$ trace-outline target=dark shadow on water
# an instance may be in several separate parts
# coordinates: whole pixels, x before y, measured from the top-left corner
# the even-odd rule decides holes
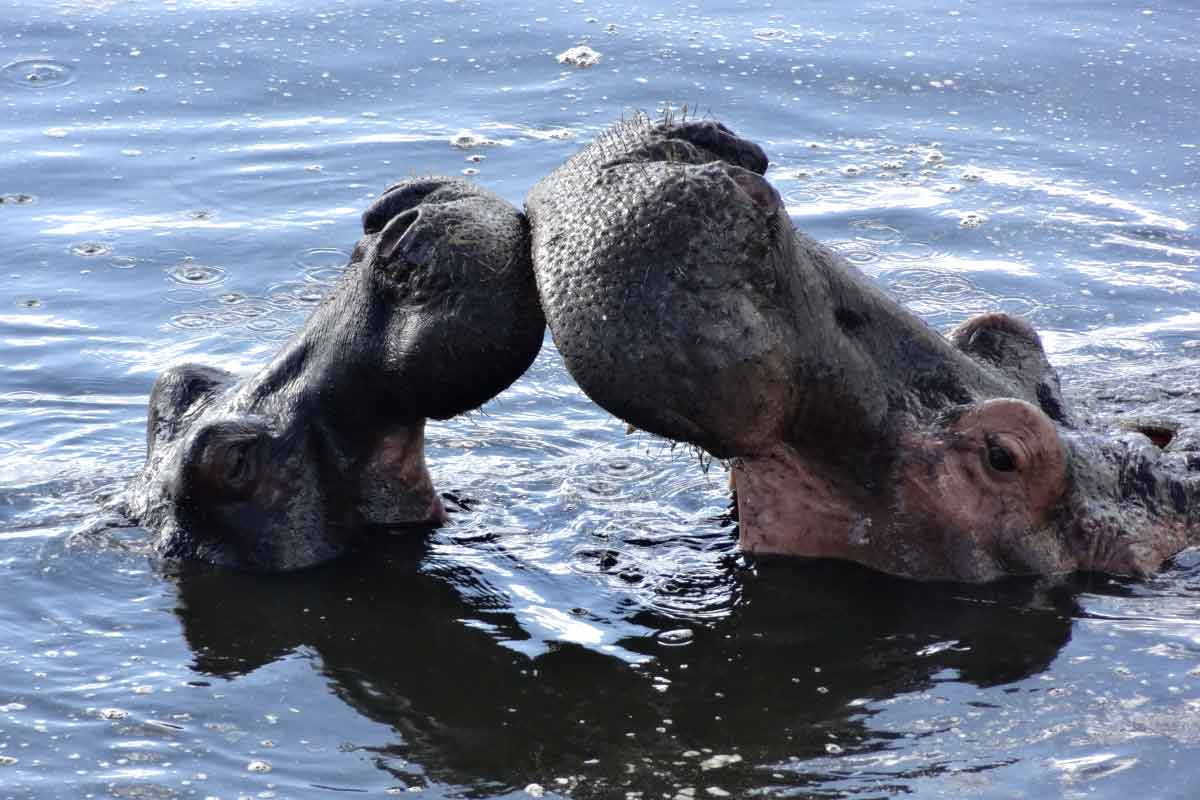
[[[696,626],[631,607],[628,621],[659,631],[688,627],[692,638],[680,647],[649,637],[622,641],[624,649],[650,657],[641,666],[579,645],[555,643],[533,660],[502,643],[529,638],[509,609],[483,609],[456,585],[459,577],[423,572],[424,538],[410,535],[329,567],[289,576],[262,577],[187,567],[173,575],[179,591],[178,614],[198,672],[233,680],[302,646],[318,654],[331,691],[356,711],[395,730],[398,741],[375,752],[377,766],[411,780],[396,764],[418,763],[426,776],[484,794],[571,776],[573,797],[621,797],[627,788],[649,794],[716,782],[701,764],[715,755],[741,756],[719,770],[719,784],[733,793],[776,783],[769,767],[827,755],[832,742],[840,753],[886,750],[894,735],[871,729],[873,703],[950,680],[988,687],[1022,680],[1045,670],[1070,638],[1077,588],[1061,582],[1009,581],[982,587],[898,581],[847,564],[768,562],[741,574],[743,600],[725,619]]]

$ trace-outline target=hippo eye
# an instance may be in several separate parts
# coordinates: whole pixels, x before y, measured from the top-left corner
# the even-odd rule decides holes
[[[252,450],[253,440],[247,440],[230,445],[224,452],[222,468],[226,484],[235,487],[241,487],[254,480],[257,466]]]
[[[997,442],[989,435],[987,438],[987,453],[988,463],[991,468],[999,472],[1012,472],[1016,470],[1016,462],[1011,452]]]

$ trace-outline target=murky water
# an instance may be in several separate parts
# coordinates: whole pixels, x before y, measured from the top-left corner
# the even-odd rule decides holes
[[[267,358],[338,276],[367,202],[397,176],[462,172],[518,203],[528,187],[622,112],[686,104],[763,143],[796,224],[829,242],[939,328],[996,307],[1031,317],[1072,393],[1096,412],[1200,410],[1198,9],[1191,2],[914,2],[773,4],[342,2],[300,6],[251,0],[109,2],[0,0],[0,488],[0,797],[315,797],[342,791],[439,797],[1193,797],[1200,777],[1200,561],[1188,554],[1157,580],[1131,584],[1099,577],[974,587],[914,585],[831,564],[747,564],[736,551],[721,466],[626,429],[581,396],[549,343],[530,373],[482,412],[428,429],[436,482],[461,499],[452,526],[303,574],[265,579],[155,562],[143,530],[116,526],[112,502],[143,457],[145,401],[155,374],[188,359],[243,370]],[[556,58],[579,44],[599,53],[599,64],[578,68]]]

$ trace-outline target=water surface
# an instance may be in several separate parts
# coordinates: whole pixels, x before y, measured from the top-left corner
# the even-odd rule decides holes
[[[620,115],[672,105],[715,116],[767,148],[774,180],[799,228],[829,243],[941,330],[978,311],[1001,309],[1029,316],[1088,414],[1195,412],[1200,369],[1196,8],[1188,2],[914,2],[767,4],[387,2],[0,2],[0,231],[0,576],[0,797],[318,797],[340,792],[458,797],[1124,797],[1189,798],[1200,780],[1200,561],[1187,554],[1155,581],[1127,582],[1096,576],[971,587],[896,582],[843,564],[751,564],[737,554],[722,466],[624,427],[575,389],[550,341],[528,375],[478,414],[429,426],[429,460],[438,486],[463,500],[451,526],[302,574],[266,579],[154,561],[143,530],[116,525],[115,501],[144,454],[145,400],[157,372],[187,359],[244,371],[268,358],[336,279],[358,232],[358,214],[387,183],[410,174],[466,174],[518,204],[533,183]],[[588,70],[557,63],[557,54],[585,43],[602,55]]]

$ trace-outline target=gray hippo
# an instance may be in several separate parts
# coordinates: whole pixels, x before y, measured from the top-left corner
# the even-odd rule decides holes
[[[282,571],[310,566],[341,554],[374,526],[437,525],[445,514],[423,459],[425,418],[444,419],[479,406],[507,387],[529,367],[540,348],[545,328],[531,268],[527,222],[518,211],[494,195],[453,177],[407,180],[388,189],[363,215],[363,232],[343,279],[275,358],[255,374],[242,380],[223,370],[194,365],[176,366],[160,375],[150,395],[146,463],[126,494],[129,517],[154,532],[156,549],[164,556],[191,558],[253,571]]]
[[[596,403],[634,426],[730,460],[740,520],[740,544],[749,553],[843,558],[903,577],[981,581],[1016,573],[1048,574],[1084,570],[1144,576],[1200,536],[1200,460],[1163,428],[1113,435],[1083,430],[1072,417],[1038,337],[1029,324],[1005,314],[978,315],[945,338],[895,302],[841,257],[794,230],[778,193],[763,177],[768,162],[762,150],[717,122],[637,118],[618,124],[534,187],[525,201],[533,235],[533,260],[545,316],[571,375]]]

